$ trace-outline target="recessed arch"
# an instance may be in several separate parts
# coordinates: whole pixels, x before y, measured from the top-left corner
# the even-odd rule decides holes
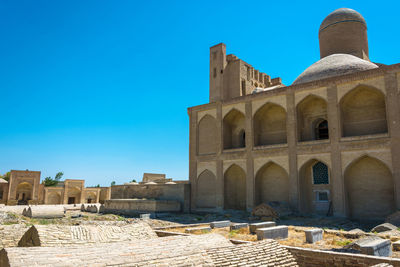
[[[79,187],[69,187],[67,190],[67,198],[68,204],[79,204],[81,201],[81,195],[82,193]]]
[[[286,110],[282,106],[272,103],[268,102],[259,108],[255,114],[253,119],[254,139],[254,145],[257,146],[278,144],[282,144],[287,143],[286,128]]]
[[[364,85],[359,85],[344,95],[340,102],[340,108],[342,132],[342,137],[354,136],[369,135],[374,134],[387,133],[386,105],[385,96],[381,91],[373,87]]]
[[[255,187],[256,205],[263,203],[274,202],[289,202],[289,178],[287,173],[284,168],[275,163],[271,161],[260,168],[257,173],[255,179]]]
[[[198,127],[198,153],[201,154],[209,154],[216,153],[216,146],[218,138],[217,139],[216,119],[210,115],[206,114],[199,122]]]
[[[391,171],[385,163],[375,158],[368,156],[362,156],[351,163],[346,169],[344,175],[348,216],[355,219],[382,219],[393,212],[395,209],[394,180]]]
[[[327,104],[326,100],[319,96],[311,94],[304,98],[297,106],[297,120],[299,141],[306,141],[324,139],[330,138],[327,132],[328,123],[327,108]],[[321,122],[326,121],[326,133],[324,132],[325,130],[320,127]]]
[[[234,108],[228,112],[223,119],[223,139],[224,149],[228,149],[245,147],[245,118],[244,114],[236,109]]]
[[[299,174],[299,187],[300,211],[304,214],[316,214],[327,215],[329,211],[330,207],[330,202],[332,198],[331,192],[330,173],[329,165],[325,162],[319,159],[313,158],[304,163],[300,169]],[[313,173],[317,171],[322,173]]]
[[[27,204],[29,200],[32,200],[33,194],[33,185],[30,183],[26,182],[22,182],[18,184],[16,190],[16,199],[18,202],[18,204]]]
[[[196,207],[199,208],[215,208],[216,206],[216,177],[213,172],[209,171],[211,170],[206,169],[198,176],[197,181]]]
[[[45,204],[62,204],[61,201],[61,194],[58,192],[48,192],[47,203]]]
[[[224,176],[224,209],[228,209],[245,210],[246,208],[246,175],[244,171],[239,165],[233,164],[225,171]]]

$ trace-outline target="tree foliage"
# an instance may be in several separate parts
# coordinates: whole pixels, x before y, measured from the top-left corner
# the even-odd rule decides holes
[[[114,181],[113,181],[111,182],[111,186],[113,186],[117,183]]]
[[[45,178],[43,182],[44,185],[47,186],[56,186],[62,177],[63,176],[63,172],[58,172],[55,176],[54,180],[51,176],[50,178],[50,176]]]

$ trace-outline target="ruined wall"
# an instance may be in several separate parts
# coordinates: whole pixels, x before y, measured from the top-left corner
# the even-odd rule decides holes
[[[111,199],[132,199],[136,198],[141,199],[141,198],[163,200],[175,200],[180,202],[182,208],[185,212],[189,211],[190,205],[190,187],[189,183],[179,183],[175,184],[157,184],[149,185],[141,184],[121,185],[111,186]]]

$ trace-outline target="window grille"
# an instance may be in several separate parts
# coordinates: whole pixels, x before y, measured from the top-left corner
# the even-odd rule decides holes
[[[328,168],[325,164],[321,162],[317,162],[317,163],[313,165],[312,169],[313,175],[313,184],[329,184],[329,179]]]

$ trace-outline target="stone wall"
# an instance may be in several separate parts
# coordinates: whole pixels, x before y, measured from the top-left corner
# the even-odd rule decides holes
[[[171,200],[178,201],[181,206],[183,212],[188,212],[190,208],[190,186],[188,182],[184,183],[170,184],[153,184],[151,185],[139,184],[119,185],[111,187],[111,199],[140,199],[144,198],[148,199],[167,200]]]
[[[300,248],[287,246],[282,246],[294,255],[295,258],[300,267],[321,267],[340,266],[355,267],[370,266],[381,263],[386,263],[396,267],[400,266],[400,259],[393,258],[379,257],[370,256],[358,254],[342,253],[316,250],[304,248]]]
[[[113,199],[111,200],[106,200],[104,206],[104,213],[109,213],[125,215],[134,216],[142,213],[171,212],[181,212],[182,208],[179,201],[171,200],[155,200],[133,199]]]

